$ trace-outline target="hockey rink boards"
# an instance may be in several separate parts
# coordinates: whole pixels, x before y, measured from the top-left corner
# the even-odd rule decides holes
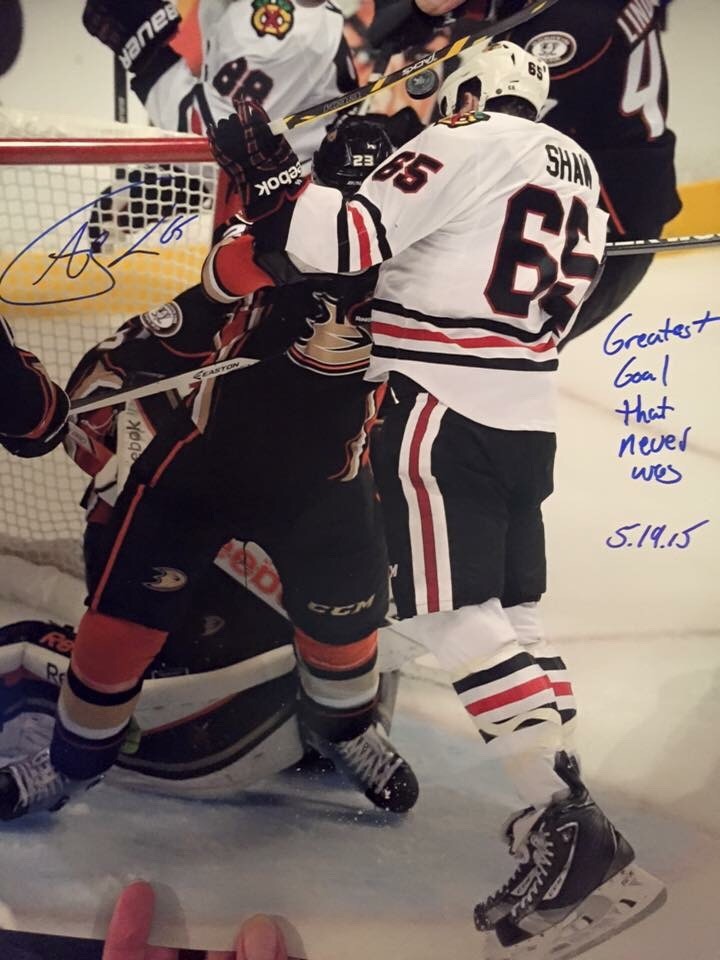
[[[381,813],[331,775],[311,782],[287,773],[264,782],[233,802],[184,801],[131,793],[105,785],[56,816],[0,826],[0,925],[35,932],[101,937],[115,897],[125,882],[140,877],[155,884],[159,902],[153,941],[167,945],[228,949],[241,919],[260,911],[280,918],[293,955],[318,960],[486,960],[485,940],[472,926],[472,906],[506,879],[513,866],[500,841],[500,826],[516,805],[498,764],[486,755],[451,692],[424,667],[401,682],[393,739],[418,773],[422,793],[416,808],[404,818]],[[546,510],[550,573],[545,619],[571,669],[582,716],[578,739],[588,786],[636,851],[640,865],[666,882],[669,901],[658,913],[585,954],[591,960],[711,960],[720,957],[720,932],[714,902],[720,876],[720,637],[705,625],[719,622],[720,485],[718,428],[720,321],[705,326],[701,338],[668,345],[670,373],[667,393],[675,408],[672,425],[692,427],[686,452],[665,452],[660,460],[681,465],[684,481],[673,486],[629,480],[630,461],[617,457],[618,441],[630,431],[614,411],[624,395],[611,385],[624,359],[603,353],[598,330],[569,346],[564,355],[556,491]],[[635,313],[627,334],[658,329],[669,315],[679,324],[720,312],[720,297],[714,289],[720,253],[713,251],[659,258],[628,308]],[[623,524],[666,524],[668,532],[709,518],[686,549],[608,548],[603,541]],[[32,612],[7,603],[0,610],[4,622],[29,616]],[[647,369],[655,369],[661,350],[647,351]]]

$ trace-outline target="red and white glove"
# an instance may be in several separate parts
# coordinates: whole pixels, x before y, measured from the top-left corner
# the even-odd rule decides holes
[[[251,100],[239,100],[235,102],[236,113],[209,129],[208,133],[214,156],[231,181],[240,198],[242,219],[251,223],[269,216],[278,210],[286,202],[295,199],[303,189],[305,183],[299,160],[283,135],[274,135],[270,129],[268,116],[260,105]]]

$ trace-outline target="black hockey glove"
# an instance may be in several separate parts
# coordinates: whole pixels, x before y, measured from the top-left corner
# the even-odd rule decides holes
[[[69,411],[69,400],[66,394],[58,385],[51,382],[50,386],[55,396],[56,408],[52,420],[47,426],[42,436],[34,438],[0,435],[0,445],[13,455],[22,458],[29,459],[41,457],[50,452],[61,443],[67,431],[67,419]]]
[[[140,74],[157,65],[157,60],[162,61],[163,70],[152,70],[155,78],[171,64],[165,62],[168,56],[174,61],[179,58],[165,47],[178,30],[181,20],[180,15],[173,3],[168,0],[87,0],[82,20],[89,33],[97,38],[117,55],[125,69],[135,74]]]
[[[267,115],[261,106],[252,100],[238,100],[235,104],[237,113],[207,130],[214,156],[230,179],[239,195],[242,207],[240,215],[243,220],[251,223],[267,217],[278,210],[286,202],[298,196],[304,185],[301,166],[295,153],[282,135],[274,135],[269,128]]]

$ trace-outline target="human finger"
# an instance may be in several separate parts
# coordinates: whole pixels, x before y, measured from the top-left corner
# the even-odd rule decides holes
[[[101,960],[148,960],[146,953],[147,942],[152,922],[155,898],[152,887],[144,881],[137,881],[124,889],[117,900],[110,923]],[[162,960],[171,960],[171,958],[162,958]]]
[[[236,960],[289,960],[285,940],[281,930],[275,922],[266,916],[258,914],[243,923],[236,944]]]

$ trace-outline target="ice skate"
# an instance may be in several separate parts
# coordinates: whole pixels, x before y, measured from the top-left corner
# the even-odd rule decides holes
[[[578,775],[576,766],[562,752],[556,759],[556,770],[569,787],[569,795],[559,797],[543,810],[531,808],[514,817],[506,831],[511,851],[521,860],[513,876],[499,891],[475,908],[475,925],[479,931],[494,931],[491,960],[518,960],[527,956],[568,960],[614,935],[659,907],[665,901],[665,888],[661,882],[636,866],[633,849],[608,820],[589,795]]]
[[[303,731],[307,742],[324,757],[333,761],[336,767],[357,785],[371,802],[380,808],[394,812],[406,812],[414,806],[419,792],[418,782],[408,763],[396,752],[379,723],[374,723],[361,735],[351,740],[336,742],[325,740],[308,728]]]
[[[56,770],[50,762],[50,752],[48,748],[44,748],[34,755],[23,760],[18,760],[0,769],[0,820],[6,821],[15,819],[34,812],[45,811],[54,812],[58,810],[75,794],[83,791],[98,782],[98,778],[88,781],[79,781],[69,780]]]

